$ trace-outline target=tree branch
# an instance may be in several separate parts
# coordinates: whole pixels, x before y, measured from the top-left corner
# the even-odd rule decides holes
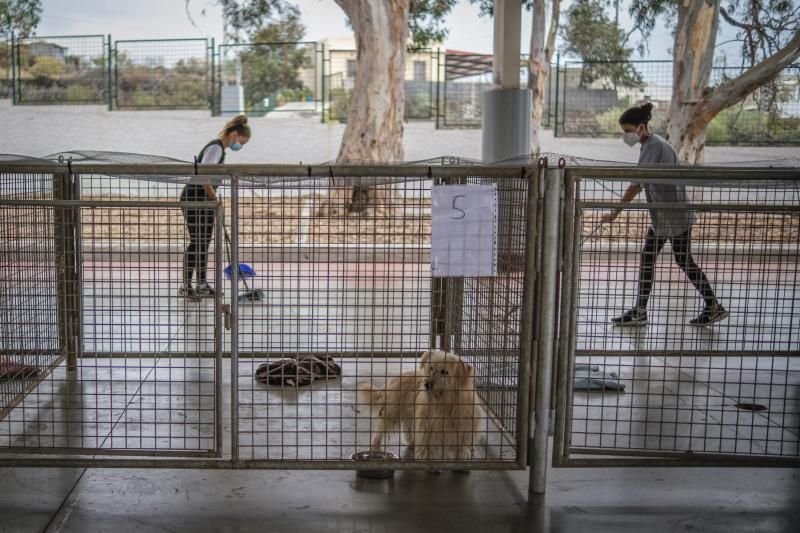
[[[553,0],[551,8],[551,17],[545,47],[546,61],[549,66],[552,61],[552,57],[554,50],[556,37],[559,24],[560,14],[560,0]]]
[[[782,70],[794,62],[800,55],[800,31],[782,49],[747,70],[737,77],[722,84],[712,91],[708,99],[708,105],[705,111],[715,114],[722,110],[735,104],[775,77]]]
[[[731,25],[745,30],[750,31],[756,30],[754,26],[743,23],[733,19],[731,15],[729,15],[725,8],[721,6],[720,9],[720,13],[723,19]]]

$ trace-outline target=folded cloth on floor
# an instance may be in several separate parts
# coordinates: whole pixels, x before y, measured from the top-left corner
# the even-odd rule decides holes
[[[37,376],[41,370],[37,367],[24,364],[13,361],[9,358],[5,357],[0,357],[0,379],[24,379]]]
[[[619,382],[616,372],[605,372],[601,370],[599,366],[581,365],[575,365],[575,371],[574,390],[614,390],[623,391],[625,388],[625,384]]]
[[[307,354],[288,359],[284,359],[270,363],[263,363],[256,370],[255,379],[260,382],[275,385],[297,387],[308,385],[317,380],[330,380],[341,376],[341,368],[330,355],[313,355]]]

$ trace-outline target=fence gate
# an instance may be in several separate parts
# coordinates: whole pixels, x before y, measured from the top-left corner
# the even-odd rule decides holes
[[[114,107],[122,109],[148,108],[153,109],[208,109],[212,101],[212,67],[213,49],[208,38],[186,39],[118,40],[114,42],[113,65]]]
[[[1,172],[0,179],[3,229],[0,309],[2,354],[0,365],[0,452],[167,457],[214,457],[221,454],[222,296],[189,307],[178,295],[182,253],[183,219],[178,202],[166,184],[146,181],[135,182],[98,175],[69,173],[65,165],[43,165],[39,172]],[[221,287],[222,255],[215,254],[213,264]],[[216,224],[216,250],[221,250],[220,224]],[[195,206],[220,210],[222,206],[202,202]]]
[[[560,466],[669,465],[797,466],[800,461],[800,319],[797,309],[800,268],[800,194],[797,169],[696,169],[567,168],[561,252],[563,262],[561,323],[556,402],[555,464]],[[601,224],[601,216],[620,207],[619,197],[630,183],[686,185],[693,201],[688,211],[685,203],[628,203],[614,224]],[[706,304],[720,302],[730,316],[706,328],[691,324]],[[635,305],[647,308],[646,327],[618,327],[610,321]],[[665,246],[657,260],[642,251],[652,216],[669,239],[650,238],[652,247]]]
[[[14,104],[99,104],[107,102],[108,80],[108,57],[105,35],[85,35],[83,36],[62,36],[18,38],[12,42],[12,59],[11,66],[13,81]]]

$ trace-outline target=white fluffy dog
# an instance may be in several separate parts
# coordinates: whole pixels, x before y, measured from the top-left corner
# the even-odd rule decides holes
[[[475,387],[472,367],[455,354],[434,350],[423,354],[416,369],[388,379],[384,387],[379,389],[366,382],[359,386],[358,401],[360,405],[369,405],[371,416],[376,420],[371,446],[373,451],[382,451],[384,433],[400,428],[405,433],[407,444],[413,448],[415,459],[457,460],[471,458],[472,446],[478,442],[478,429],[482,411]]]

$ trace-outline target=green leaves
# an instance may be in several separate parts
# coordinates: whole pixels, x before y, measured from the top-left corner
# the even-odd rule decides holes
[[[564,52],[581,58],[584,62],[580,84],[585,87],[597,81],[604,82],[609,85],[618,86],[636,87],[641,85],[642,80],[629,61],[634,49],[625,46],[625,34],[606,13],[607,2],[601,0],[576,0],[566,12],[566,20],[559,31],[564,43]]]
[[[0,0],[0,34],[9,33],[13,30],[20,37],[28,37],[33,32],[40,21],[42,9],[41,4],[41,0]]]
[[[427,47],[433,43],[440,42],[448,35],[448,30],[444,24],[446,16],[458,0],[411,0],[410,4],[408,25],[412,40],[412,49],[419,49]]]

